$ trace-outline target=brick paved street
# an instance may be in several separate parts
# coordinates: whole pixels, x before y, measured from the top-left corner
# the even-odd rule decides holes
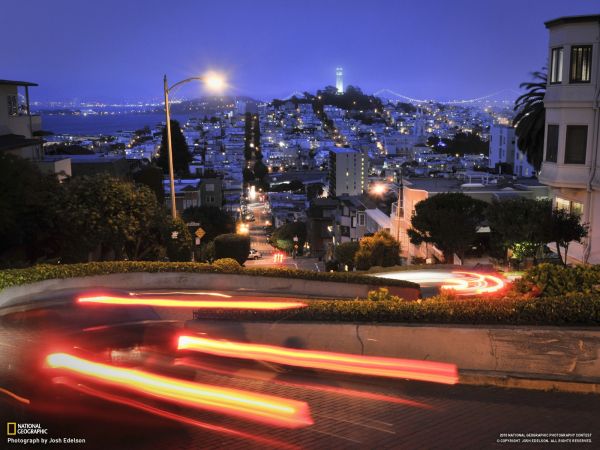
[[[592,433],[593,444],[552,445],[551,448],[599,448],[597,432],[600,428],[600,396],[465,386],[446,386],[404,381],[392,381],[313,373],[307,371],[279,372],[255,366],[234,365],[209,359],[208,364],[218,372],[234,370],[235,374],[231,376],[205,371],[198,372],[197,381],[264,393],[308,402],[315,424],[308,428],[293,430],[273,428],[207,413],[191,413],[195,419],[272,440],[272,445],[314,449],[352,448],[383,449],[514,448],[506,444],[497,443],[500,433]],[[39,422],[50,429],[50,434],[87,438],[85,448],[151,448],[155,449],[224,448],[232,449],[267,448],[267,443],[184,425],[178,425],[132,409],[111,406],[109,417],[94,417],[95,413],[80,419],[68,418],[60,421],[44,417],[32,417],[31,421]],[[548,448],[547,445],[523,445],[519,448]]]

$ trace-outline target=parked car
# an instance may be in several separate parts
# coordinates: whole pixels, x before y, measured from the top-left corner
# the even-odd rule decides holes
[[[249,254],[248,259],[254,259],[254,260],[262,258],[262,253],[254,249],[251,249]]]

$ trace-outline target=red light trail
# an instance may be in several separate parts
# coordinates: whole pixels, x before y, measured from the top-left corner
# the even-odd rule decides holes
[[[379,401],[398,404],[426,409],[436,409],[425,403],[390,395],[368,392],[351,389],[325,385],[287,381],[266,376],[261,376],[261,374],[249,371],[241,374],[233,370],[228,370],[224,368],[218,368],[213,365],[192,360],[188,358],[182,358],[175,361],[175,366],[184,366],[229,376],[242,376],[246,378],[263,381],[267,381],[274,384],[330,393],[350,397],[365,399],[373,401]]]
[[[55,381],[85,394],[145,411],[154,415],[162,417],[182,423],[215,432],[232,435],[240,438],[252,440],[267,445],[278,448],[284,448],[292,450],[299,448],[277,440],[270,439],[229,428],[197,420],[157,408],[129,398],[103,392],[63,378]]]
[[[253,359],[286,365],[320,369],[364,375],[400,378],[449,384],[456,384],[458,380],[458,374],[456,365],[436,362],[380,357],[294,349],[274,346],[224,341],[188,336],[180,336],[178,342],[178,350],[186,349],[219,356],[247,359]]]
[[[471,272],[456,271],[451,273],[461,276],[461,278],[449,278],[444,281],[446,283],[441,286],[441,290],[453,291],[459,295],[493,294],[499,291],[505,287],[506,283],[502,278],[496,276]]]
[[[77,303],[88,304],[105,304],[116,305],[139,306],[168,307],[194,308],[211,309],[245,309],[268,310],[281,310],[301,308],[307,306],[304,302],[295,302],[264,301],[212,300],[183,300],[163,298],[154,298],[150,297],[146,298],[129,296],[128,297],[108,296],[103,296],[81,297],[77,298]]]
[[[139,370],[116,367],[87,360],[64,353],[55,353],[47,356],[46,361],[50,367],[63,370],[92,380],[177,403],[181,405],[214,411],[268,424],[290,428],[304,427],[313,424],[307,404],[304,402],[238,390],[196,383],[154,374]]]

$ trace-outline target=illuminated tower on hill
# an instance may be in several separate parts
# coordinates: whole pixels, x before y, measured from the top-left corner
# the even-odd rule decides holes
[[[336,70],[336,83],[337,93],[339,94],[343,94],[344,92],[343,77],[343,68],[341,67],[337,67]]]

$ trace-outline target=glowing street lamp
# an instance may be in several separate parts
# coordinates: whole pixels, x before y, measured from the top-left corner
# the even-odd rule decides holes
[[[386,191],[387,189],[385,185],[380,183],[373,185],[370,192],[378,196],[382,196]]]
[[[226,86],[226,79],[221,75],[214,72],[210,72],[205,75],[198,77],[191,77],[178,82],[169,87],[168,84],[166,75],[164,75],[164,92],[165,102],[166,124],[167,134],[168,156],[169,167],[171,207],[172,218],[176,218],[176,208],[174,179],[173,162],[171,133],[170,116],[169,95],[172,90],[177,87],[188,82],[196,80],[203,82],[208,90],[215,92],[222,91]]]
[[[249,233],[249,228],[247,224],[242,222],[243,223],[239,223],[237,230],[237,234],[246,235],[250,234]]]

